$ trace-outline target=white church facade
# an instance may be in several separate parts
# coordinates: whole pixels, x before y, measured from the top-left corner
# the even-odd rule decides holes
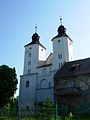
[[[40,43],[40,39],[39,35],[35,32],[32,37],[32,41],[26,45],[25,46],[24,64],[23,76],[22,74],[20,77],[20,83],[19,100],[19,105],[20,109],[24,109],[28,106],[30,108],[35,108],[36,106],[37,105],[43,102],[48,98],[50,98],[53,102],[54,100],[54,82],[53,77],[57,70],[61,68],[65,62],[72,61],[73,55],[73,42],[70,37],[66,34],[66,30],[64,26],[61,24],[58,28],[58,32],[57,36],[53,37],[53,39],[51,40],[53,43],[53,50],[51,54],[46,58],[45,53],[46,55],[46,48]]]

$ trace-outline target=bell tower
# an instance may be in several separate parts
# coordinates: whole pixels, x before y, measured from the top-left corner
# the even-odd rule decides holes
[[[37,25],[35,28],[35,32],[32,36],[32,40],[29,44],[25,45],[25,49],[24,64],[24,70],[23,74],[28,74],[37,73],[37,66],[39,65],[40,61],[45,61],[45,56],[46,48],[41,44],[39,40],[40,38],[40,37],[37,33]]]
[[[57,70],[57,69],[61,68],[64,63],[72,60],[73,54],[73,42],[70,37],[66,34],[66,29],[62,24],[62,19],[60,18],[61,25],[59,26],[57,30],[58,32],[57,36],[56,36],[52,39],[53,45],[53,70]]]

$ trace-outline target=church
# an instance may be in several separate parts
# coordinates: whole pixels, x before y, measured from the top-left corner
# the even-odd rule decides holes
[[[53,49],[52,54],[51,52],[47,58],[46,59],[45,53],[46,55],[46,47],[40,43],[40,37],[36,31],[35,32],[32,36],[32,38],[31,42],[25,45],[24,65],[23,75],[20,76],[20,81],[19,100],[19,109],[22,110],[26,110],[27,108],[31,109],[35,109],[36,108],[49,98],[50,98],[53,103],[56,101],[58,106],[58,108],[60,108],[59,112],[63,114],[63,113],[66,114],[70,112],[74,113],[85,112],[90,111],[90,58],[87,58],[79,60],[73,60],[73,42],[71,38],[66,34],[66,29],[62,24],[62,20],[61,23],[57,30],[58,34],[54,37],[52,37],[51,41],[53,44]]]
[[[31,109],[33,109],[37,106],[43,102],[47,100],[47,98],[50,98],[53,103],[54,101],[54,76],[57,71],[57,70],[61,69],[63,65],[67,62],[72,61],[73,57],[73,42],[71,38],[66,34],[66,29],[62,24],[62,19],[60,19],[61,21],[61,23],[57,30],[58,33],[57,34],[55,37],[52,37],[51,41],[53,44],[53,49],[52,54],[51,52],[47,58],[46,59],[45,53],[46,55],[46,47],[40,43],[40,37],[36,31],[32,36],[32,38],[31,42],[25,45],[24,65],[23,75],[20,76],[20,81],[19,104],[19,108],[25,110],[27,106]]]

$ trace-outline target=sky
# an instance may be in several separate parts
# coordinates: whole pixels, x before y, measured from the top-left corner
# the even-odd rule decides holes
[[[52,43],[51,39],[55,36],[57,35],[57,28],[59,27],[60,23],[60,16],[62,16],[62,23],[65,27],[67,29],[67,33],[69,36],[73,41],[73,60],[81,59],[90,57],[90,0],[0,0],[0,65],[4,64],[9,66],[10,67],[14,68],[15,66],[18,79],[19,81],[20,79],[20,75],[24,74],[23,73],[24,59],[24,47],[27,43],[31,42],[31,36],[34,34],[35,30],[35,26],[37,23],[37,31],[40,37],[40,41],[47,49],[47,57],[51,51],[52,53]],[[17,95],[19,94],[19,88],[18,90],[16,94]],[[18,83],[18,89],[19,85]]]

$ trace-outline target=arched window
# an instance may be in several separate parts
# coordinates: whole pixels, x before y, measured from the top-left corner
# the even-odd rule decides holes
[[[40,83],[40,88],[48,88],[49,86],[48,81],[46,79],[42,79]]]
[[[26,88],[29,87],[29,81],[26,81]]]

